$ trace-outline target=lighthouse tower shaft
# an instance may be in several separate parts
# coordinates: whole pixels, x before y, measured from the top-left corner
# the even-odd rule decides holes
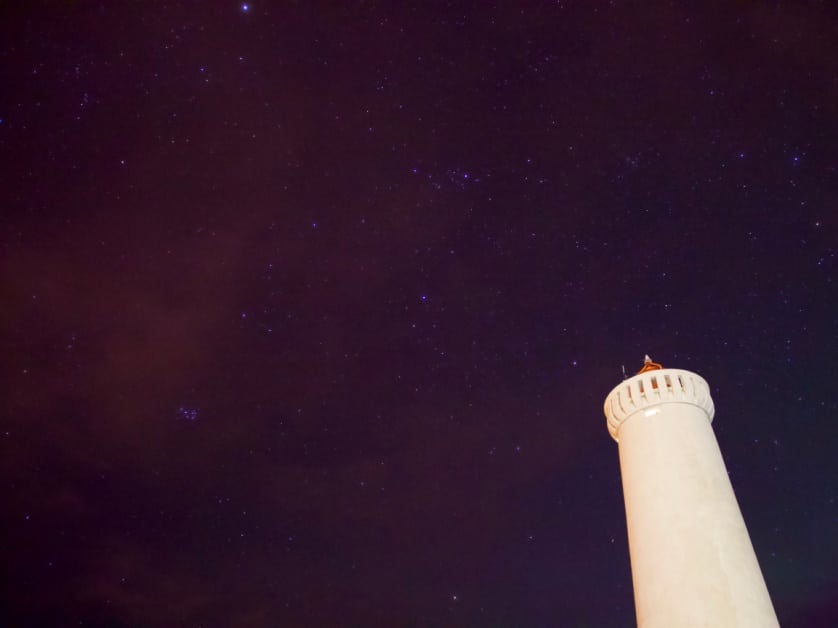
[[[711,425],[715,409],[705,380],[690,371],[658,368],[644,371],[618,385],[606,398],[605,412],[610,433],[618,443],[625,504],[637,620],[639,628],[741,627],[746,628],[779,626]]]

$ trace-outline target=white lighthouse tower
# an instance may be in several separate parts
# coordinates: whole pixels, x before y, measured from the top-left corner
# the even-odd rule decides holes
[[[609,433],[618,442],[638,628],[765,628],[779,625],[711,426],[715,410],[707,382],[695,373],[677,369],[666,369],[647,358],[642,370],[613,389],[606,399],[604,407]]]

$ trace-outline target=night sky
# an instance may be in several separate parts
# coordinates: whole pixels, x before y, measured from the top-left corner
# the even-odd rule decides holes
[[[665,366],[693,370],[708,379],[716,406],[715,431],[781,623],[790,626],[838,626],[838,461],[835,454],[838,356],[838,10],[831,2],[817,3],[444,3],[184,2],[6,2],[0,9],[0,383],[0,626],[350,626],[623,627],[635,622],[617,446],[606,431],[604,397],[649,354]]]

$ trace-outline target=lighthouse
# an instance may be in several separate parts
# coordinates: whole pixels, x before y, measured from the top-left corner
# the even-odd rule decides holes
[[[735,496],[711,425],[715,409],[706,380],[687,370],[664,368],[647,357],[642,371],[615,387],[606,398],[604,408],[609,432],[618,444],[638,628],[691,628],[695,627],[762,628],[779,626],[760,568]]]

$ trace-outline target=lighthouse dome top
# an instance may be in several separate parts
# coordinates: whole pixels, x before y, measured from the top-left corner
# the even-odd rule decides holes
[[[640,374],[653,370],[660,370],[664,368],[660,363],[655,363],[647,353],[644,358],[644,364],[640,371],[637,372]]]
[[[613,389],[605,400],[604,408],[609,432],[614,440],[619,442],[618,434],[621,424],[636,414],[663,403],[686,403],[698,406],[706,413],[708,420],[712,421],[714,414],[714,406],[707,382],[697,374],[686,370],[664,368],[647,357],[644,366],[637,375],[627,379]]]

